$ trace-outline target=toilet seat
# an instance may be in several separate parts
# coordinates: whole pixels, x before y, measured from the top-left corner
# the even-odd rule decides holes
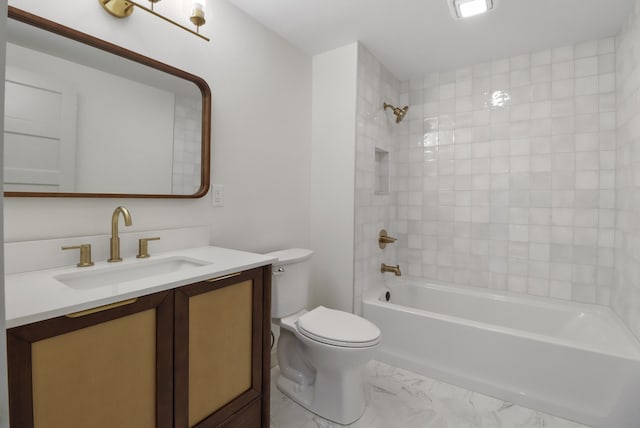
[[[361,348],[374,346],[380,342],[380,331],[377,326],[365,319],[356,315],[342,311],[330,309],[320,306],[306,313],[298,318],[297,325],[299,332],[310,339],[323,343],[336,346],[352,348]]]

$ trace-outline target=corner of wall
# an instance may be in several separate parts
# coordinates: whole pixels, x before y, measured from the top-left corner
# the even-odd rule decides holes
[[[357,42],[314,56],[312,68],[312,134],[311,167],[311,235],[311,248],[314,252],[311,270],[311,306],[324,305],[341,310],[352,311],[353,305],[352,289],[353,285],[354,174],[355,158],[357,54]]]

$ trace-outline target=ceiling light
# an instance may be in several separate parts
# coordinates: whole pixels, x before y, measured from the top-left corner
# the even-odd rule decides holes
[[[493,8],[493,0],[449,0],[450,4],[451,12],[455,18],[466,18],[484,13]]]

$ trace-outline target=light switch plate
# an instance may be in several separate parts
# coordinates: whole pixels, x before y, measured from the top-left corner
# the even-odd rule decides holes
[[[224,205],[224,186],[220,184],[214,184],[212,185],[211,186],[211,198],[212,206],[215,207],[223,207]]]

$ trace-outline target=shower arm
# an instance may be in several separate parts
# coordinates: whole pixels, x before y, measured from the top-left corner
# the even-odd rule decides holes
[[[396,111],[403,111],[404,109],[408,109],[408,106],[406,106],[402,109],[394,106],[385,102],[383,104],[384,109],[391,108],[394,113],[396,113]]]
[[[388,103],[384,102],[383,105],[385,109],[388,108],[403,110],[404,109],[408,109],[408,106],[406,106],[401,109],[392,105]]]

